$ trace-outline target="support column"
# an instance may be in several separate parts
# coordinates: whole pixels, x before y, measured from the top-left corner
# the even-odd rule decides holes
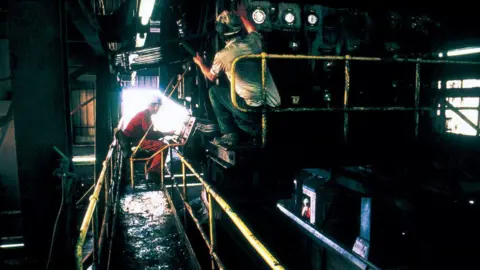
[[[109,95],[113,85],[113,78],[109,72],[108,59],[104,57],[97,58],[96,87],[96,110],[95,133],[95,156],[96,160],[95,165],[95,184],[99,179],[100,173],[102,170],[104,161],[108,152],[109,146],[112,141],[111,128],[111,104]],[[99,256],[101,252],[98,249],[98,240],[100,236],[101,226],[104,216],[105,204],[105,200],[99,200],[94,214],[92,226],[94,226],[94,251],[98,251],[93,254],[94,263],[100,260]],[[103,188],[100,193],[99,198],[103,198],[105,195]]]
[[[11,52],[13,56],[14,66],[12,70],[13,106],[16,146],[17,145],[18,172],[25,241],[25,246],[31,257],[38,260],[39,269],[44,268],[49,251],[55,218],[60,204],[60,190],[61,180],[51,174],[58,166],[59,155],[52,149],[54,145],[71,158],[69,132],[66,100],[65,77],[66,60],[63,53],[65,39],[63,33],[63,18],[61,1],[10,0],[9,5],[9,36]],[[64,256],[59,248],[54,250],[52,256]],[[60,239],[64,229],[60,225],[56,239]],[[70,267],[61,267],[59,262],[57,269],[66,269]],[[67,246],[64,242],[58,246]]]

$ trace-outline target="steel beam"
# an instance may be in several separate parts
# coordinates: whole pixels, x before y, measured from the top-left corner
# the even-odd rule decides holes
[[[73,23],[81,33],[85,39],[92,49],[95,55],[100,56],[105,55],[105,50],[99,36],[99,30],[100,28],[94,14],[89,14],[85,6],[85,2],[77,0],[66,0],[66,6],[69,16]]]
[[[62,53],[64,46],[62,1],[55,1],[11,0],[9,14],[9,37],[12,55],[16,58],[16,66],[12,71],[13,107],[18,166],[18,172],[24,231],[25,246],[30,256],[39,262],[39,269],[44,268],[51,242],[54,222],[60,203],[60,192],[57,188],[61,184],[60,180],[52,175],[53,170],[58,166],[58,156],[53,149],[54,145],[71,157],[69,149],[69,133],[66,99],[65,78],[66,60]],[[67,242],[61,238],[64,227],[60,223],[57,233],[57,244],[63,245]],[[64,256],[67,250],[54,249],[53,256]],[[70,269],[65,265],[61,266],[60,260],[57,269]]]

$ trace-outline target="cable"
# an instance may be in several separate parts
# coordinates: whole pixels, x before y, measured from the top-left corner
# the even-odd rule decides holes
[[[95,185],[92,185],[85,193],[76,203],[76,206],[79,206],[81,202],[85,199],[89,192],[92,191]]]
[[[66,178],[67,176],[65,172],[64,175],[62,177],[62,183],[61,188],[62,192],[61,201],[60,207],[57,215],[53,230],[51,243],[50,247],[49,256],[47,261],[46,270],[48,270],[51,259],[52,252],[55,238],[57,226],[61,213],[63,208],[64,200],[64,177]]]

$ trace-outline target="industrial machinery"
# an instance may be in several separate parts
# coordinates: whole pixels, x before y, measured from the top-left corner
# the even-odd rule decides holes
[[[259,62],[265,60],[280,92],[283,104],[277,108],[265,108],[262,117],[262,144],[256,147],[249,144],[223,148],[210,142],[218,133],[207,92],[213,84],[230,84],[224,76],[210,83],[191,62],[192,55],[198,53],[211,63],[215,53],[224,46],[214,31],[214,18],[224,9],[234,10],[238,1],[208,1],[186,5],[180,1],[162,2],[161,6],[178,12],[173,14],[163,11],[161,41],[116,53],[112,63],[118,72],[131,73],[158,66],[161,78],[176,78],[178,92],[165,94],[188,109],[191,115],[175,143],[180,143],[177,170],[186,159],[198,171],[203,173],[202,186],[206,183],[224,196],[257,225],[268,222],[266,215],[277,221],[301,228],[312,241],[334,251],[332,256],[311,248],[312,256],[321,256],[333,270],[339,256],[360,268],[367,265],[374,269],[368,259],[382,267],[397,268],[406,265],[411,268],[439,266],[433,255],[419,256],[402,250],[418,244],[417,254],[440,243],[424,224],[435,225],[420,218],[438,203],[451,210],[462,201],[461,213],[470,213],[469,204],[478,194],[471,187],[477,185],[478,169],[468,159],[478,155],[478,120],[470,120],[462,113],[473,108],[454,108],[450,98],[478,97],[478,90],[460,94],[446,86],[449,80],[480,78],[480,70],[474,58],[463,59],[445,58],[450,49],[447,39],[453,36],[449,28],[461,29],[454,19],[446,20],[443,11],[363,8],[344,8],[334,5],[300,1],[244,1],[249,18],[265,40],[264,54],[247,56]],[[476,137],[468,138],[447,134],[448,114],[457,114],[474,130]],[[465,259],[464,252],[448,249],[452,254],[448,264]],[[288,224],[284,219],[267,215],[278,208],[296,225]],[[450,217],[458,217],[453,210],[444,212]],[[451,238],[448,245],[456,247],[460,244]],[[302,209],[304,198],[309,202],[306,210]],[[283,205],[276,206],[277,200],[283,200]],[[161,83],[161,88],[169,89],[168,85]],[[392,225],[388,218],[399,222]],[[285,233],[279,227],[277,233]],[[447,252],[435,249],[443,255]],[[432,203],[424,202],[427,197]]]

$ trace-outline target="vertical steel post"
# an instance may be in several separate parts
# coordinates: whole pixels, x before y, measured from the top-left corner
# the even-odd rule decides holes
[[[420,64],[421,63],[417,62],[415,68],[415,87],[414,100],[415,114],[414,112],[415,118],[415,139],[418,139],[419,133],[419,120],[420,112],[418,109],[420,105],[420,91],[421,87],[420,72]]]
[[[480,101],[478,106],[477,113],[477,127],[479,127],[480,129]],[[477,130],[477,136],[480,136],[480,130]]]
[[[111,206],[110,199],[110,190],[111,182],[110,182],[113,177],[113,160],[114,154],[112,154],[112,157],[109,162],[109,166],[110,168],[108,176],[105,180],[105,211],[110,211],[110,204]],[[108,231],[109,226],[108,224],[108,220],[106,220],[106,225],[105,227],[106,231],[106,235],[109,235],[109,229]],[[110,216],[106,214],[105,217],[106,217]]]
[[[208,193],[209,209],[209,219],[210,239],[210,252],[212,267],[212,269],[215,269],[215,261],[213,257],[213,253],[216,249],[216,240],[215,229],[216,231],[215,217],[214,208],[215,210],[214,204],[215,202],[210,193]]]
[[[131,157],[129,158],[130,164],[130,177],[131,187],[133,190],[134,186],[134,168],[133,157]]]
[[[162,151],[161,154],[161,170],[160,174],[161,188],[165,187],[164,186],[164,162],[165,164],[164,155],[164,151]]]
[[[174,195],[175,179],[173,169],[173,152],[171,147],[169,148],[170,158],[170,171],[171,187],[172,187],[171,190],[172,203],[174,203]]]
[[[350,56],[346,54],[345,59],[345,76],[344,97],[344,109],[348,108],[350,85]],[[344,137],[344,142],[347,143],[348,139],[348,132],[349,116],[349,112],[345,110],[344,115],[344,131],[343,129]]]
[[[50,246],[52,231],[60,199],[60,191],[56,189],[56,185],[61,183],[51,173],[57,165],[57,155],[52,148],[53,144],[64,151],[70,157],[70,128],[68,124],[69,118],[66,113],[69,109],[65,102],[68,98],[64,73],[67,62],[66,55],[63,50],[65,46],[63,2],[53,1],[9,0],[8,4],[9,10],[7,15],[9,47],[12,57],[16,63],[11,72],[11,81],[14,92],[12,106],[14,121],[19,188],[25,244],[27,255],[42,264],[32,268],[45,268]],[[72,249],[64,245],[66,241],[65,227],[63,218],[54,241],[58,244],[52,254],[56,267],[67,269],[72,267],[68,263],[73,255]]]
[[[182,172],[183,192],[183,196],[185,200],[184,204],[185,203],[188,203],[187,184],[186,179],[186,174],[185,165],[183,161],[182,164]],[[186,231],[187,223],[187,211],[185,205],[184,208],[184,227]]]
[[[266,57],[266,53],[262,51],[262,57],[261,61],[262,69],[262,95],[263,99],[262,116],[261,120],[262,132],[262,147],[266,147],[267,137],[267,114],[266,93],[266,74],[267,70]]]

